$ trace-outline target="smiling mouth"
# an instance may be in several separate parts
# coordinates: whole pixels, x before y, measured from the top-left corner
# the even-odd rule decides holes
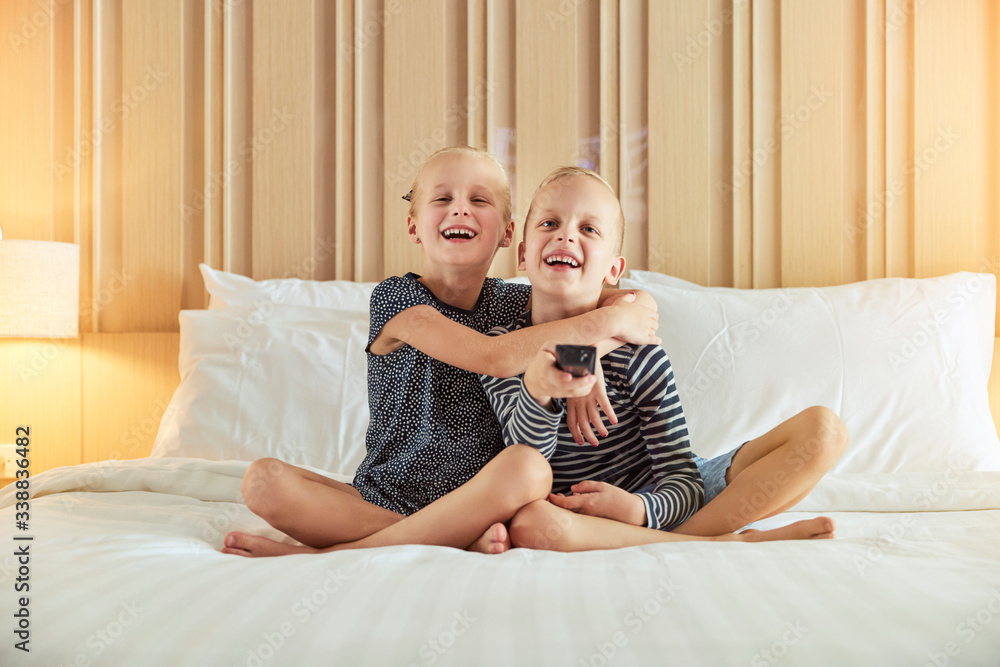
[[[445,239],[450,240],[460,239],[467,240],[474,239],[477,235],[477,233],[470,229],[464,228],[451,228],[446,230],[441,234]]]
[[[579,268],[582,264],[570,256],[557,254],[551,256],[544,261],[549,266],[558,266],[572,268]]]

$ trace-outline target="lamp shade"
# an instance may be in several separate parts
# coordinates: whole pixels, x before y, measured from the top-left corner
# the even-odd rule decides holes
[[[74,244],[28,240],[0,240],[0,337],[49,337],[70,338],[78,336],[79,304],[79,246]]]

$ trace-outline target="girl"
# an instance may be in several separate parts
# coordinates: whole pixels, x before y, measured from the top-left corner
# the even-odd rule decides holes
[[[377,286],[372,296],[368,352],[371,423],[366,440],[368,452],[351,486],[273,459],[256,460],[248,469],[241,489],[248,507],[276,528],[307,546],[299,547],[237,532],[226,535],[224,553],[258,556],[404,544],[432,544],[500,553],[511,546],[505,525],[521,507],[547,496],[551,488],[551,469],[535,449],[521,445],[503,448],[499,425],[475,373],[509,376],[523,372],[532,356],[550,339],[598,347],[603,354],[625,341],[636,344],[658,344],[656,313],[623,293],[603,301],[607,307],[570,319],[500,337],[487,337],[484,332],[512,320],[528,306],[530,288],[485,278],[498,248],[510,246],[513,236],[509,182],[500,164],[485,151],[462,146],[437,151],[420,169],[414,182],[407,224],[410,241],[422,247],[424,274],[390,278]],[[595,387],[594,376],[572,382],[568,394],[582,399]],[[596,411],[579,411],[605,432]]]

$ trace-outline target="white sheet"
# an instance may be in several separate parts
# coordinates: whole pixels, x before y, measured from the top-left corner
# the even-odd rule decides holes
[[[761,528],[824,512],[838,521],[837,540],[749,545],[688,543],[566,555],[517,549],[496,557],[443,548],[407,546],[312,556],[251,560],[218,553],[224,533],[236,529],[280,536],[237,501],[244,462],[210,462],[191,459],[145,460],[60,468],[33,479],[31,586],[31,655],[15,651],[9,627],[0,646],[2,665],[433,665],[649,665],[653,664],[756,665],[993,665],[1000,650],[1000,473],[913,476],[831,475],[793,512],[760,523]],[[14,608],[12,548],[0,560],[0,598],[4,611]],[[14,520],[10,488],[0,495],[0,524],[9,535]],[[930,501],[933,511],[912,511]],[[928,499],[927,489],[944,489]]]

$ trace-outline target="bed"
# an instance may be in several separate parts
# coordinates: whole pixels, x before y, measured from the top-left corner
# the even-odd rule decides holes
[[[635,271],[625,287],[646,289],[658,302],[664,347],[673,361],[696,453],[713,456],[747,433],[752,437],[808,405],[825,404],[842,415],[853,437],[848,452],[813,492],[791,511],[753,525],[764,529],[823,514],[837,522],[836,540],[755,544],[685,543],[573,554],[517,549],[496,557],[425,545],[253,560],[219,553],[226,531],[241,530],[290,541],[247,510],[240,497],[240,480],[251,459],[272,455],[346,481],[362,455],[367,413],[364,357],[370,284],[289,280],[255,281],[202,266],[211,308],[181,313],[180,385],[163,417],[151,457],[132,461],[107,461],[51,470],[31,478],[30,531],[15,533],[15,487],[0,491],[0,522],[30,557],[6,547],[0,561],[0,598],[8,618],[0,659],[3,665],[572,665],[1000,665],[1000,446],[986,395],[994,338],[995,278],[969,272],[928,279],[888,279],[835,287],[750,290],[706,288],[660,274]],[[20,627],[31,653],[15,649]],[[31,590],[14,592],[19,579]]]

